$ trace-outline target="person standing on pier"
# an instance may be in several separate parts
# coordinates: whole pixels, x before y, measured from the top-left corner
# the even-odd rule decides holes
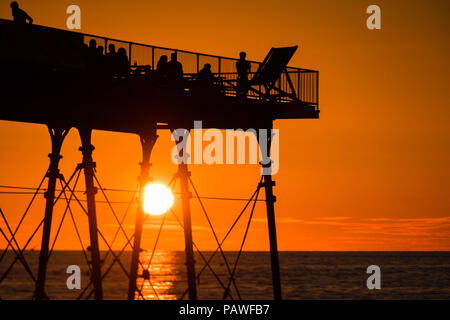
[[[171,86],[172,86],[177,90],[184,90],[183,77],[183,69],[182,65],[177,59],[177,53],[175,52],[171,54],[171,59],[167,64],[167,77],[169,81]]]
[[[236,67],[238,75],[237,84],[237,96],[241,98],[246,98],[247,92],[249,88],[249,86],[248,75],[251,69],[251,67],[250,63],[246,59],[246,52],[240,52],[240,58],[236,63]]]
[[[10,6],[12,10],[12,14],[14,21],[22,24],[26,24],[27,22],[28,21],[31,25],[33,22],[33,20],[24,10],[20,9],[18,3],[15,1],[13,1],[10,5]]]

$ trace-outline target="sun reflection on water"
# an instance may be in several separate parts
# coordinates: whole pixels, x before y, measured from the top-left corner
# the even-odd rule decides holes
[[[142,288],[142,294],[146,300],[176,300],[177,298],[174,286],[176,282],[180,280],[176,268],[176,258],[174,252],[164,251],[156,251],[153,257],[149,268],[150,278],[150,282],[141,276],[137,279],[137,288]],[[143,274],[142,265],[146,268],[148,265],[151,258],[152,252],[148,251],[149,252],[141,252],[140,257],[142,264],[140,267],[139,274]]]

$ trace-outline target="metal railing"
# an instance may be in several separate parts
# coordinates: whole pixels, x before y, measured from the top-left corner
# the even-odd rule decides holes
[[[177,53],[178,61],[182,62],[184,74],[188,77],[192,77],[199,72],[206,63],[210,63],[212,73],[218,78],[225,80],[224,82],[227,86],[226,95],[236,95],[237,74],[236,65],[237,59],[176,49],[162,47],[143,44],[87,34],[34,25],[33,24],[30,28],[39,32],[57,33],[63,37],[70,34],[75,38],[82,37],[85,44],[88,44],[91,40],[95,40],[97,46],[104,46],[104,54],[108,53],[108,45],[113,44],[117,50],[121,48],[125,49],[130,67],[135,65],[142,66],[147,66],[150,70],[155,70],[159,59],[165,54],[169,59],[172,53]],[[282,102],[300,101],[315,106],[318,110],[318,71],[291,67],[287,67],[275,84],[275,88],[273,97],[275,101]],[[262,99],[266,93],[264,87],[260,86],[252,86],[253,90],[249,90],[247,96],[251,99]],[[260,62],[253,61],[249,61],[251,67],[249,76],[250,80],[259,67]],[[0,19],[0,27],[5,26],[9,28],[13,27],[14,23],[8,20]]]
[[[182,63],[185,75],[192,76],[198,73],[206,63],[210,63],[212,73],[217,77],[219,77],[229,83],[236,85],[238,75],[236,69],[236,63],[238,59],[194,52],[189,51],[142,44],[86,34],[84,34],[84,41],[87,45],[90,40],[94,39],[98,45],[104,46],[106,54],[109,45],[113,43],[117,51],[120,47],[126,50],[130,65],[147,66],[154,71],[161,56],[165,55],[170,59],[171,53],[176,53],[178,61]],[[275,87],[287,93],[284,95],[277,96],[276,101],[281,102],[291,102],[294,100],[298,100],[314,106],[318,107],[318,71],[292,67],[287,67],[287,72],[283,72]],[[260,63],[255,61],[249,61],[251,66],[251,71],[249,75],[250,80],[259,68]],[[249,99],[262,99],[262,95],[255,92],[250,89],[247,95]],[[236,95],[236,91],[231,86],[224,92],[228,95]],[[254,88],[265,94],[264,88],[260,86]],[[288,76],[292,84],[293,90],[289,84]]]

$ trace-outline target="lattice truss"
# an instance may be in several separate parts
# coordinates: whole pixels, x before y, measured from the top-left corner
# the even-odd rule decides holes
[[[250,227],[257,202],[266,200],[258,199],[260,189],[264,186],[262,177],[250,199],[221,198],[201,197],[198,192],[189,173],[188,178],[190,186],[194,192],[193,198],[197,200],[215,240],[217,247],[209,256],[202,252],[194,241],[192,243],[197,256],[201,258],[201,266],[196,273],[195,280],[199,283],[200,278],[206,269],[210,271],[223,291],[222,299],[242,299],[236,280],[236,272]],[[97,175],[94,170],[95,188],[100,191],[103,199],[96,203],[106,203],[117,224],[117,229],[109,242],[98,226],[97,234],[108,249],[101,258],[102,270],[101,281],[105,280],[116,264],[129,280],[130,274],[121,259],[127,248],[133,250],[133,241],[135,234],[128,234],[123,225],[125,220],[131,211],[132,205],[139,201],[138,188],[133,191],[103,188]],[[0,256],[0,263],[5,263],[5,257],[8,251],[14,253],[14,258],[0,276],[0,285],[8,276],[13,268],[22,266],[34,286],[38,286],[38,276],[32,269],[24,253],[28,249],[30,244],[44,224],[44,219],[36,226],[24,243],[20,244],[17,238],[26,217],[30,214],[33,203],[40,196],[47,197],[47,189],[43,188],[44,183],[49,174],[48,170],[37,187],[32,188],[9,186],[0,186],[1,194],[33,194],[16,227],[12,226],[8,221],[7,214],[0,209],[2,221],[0,232],[7,244]],[[53,207],[59,202],[64,202],[64,208],[48,252],[47,263],[49,262],[64,223],[69,223],[73,225],[80,247],[89,270],[89,281],[80,292],[77,299],[89,299],[93,297],[92,260],[90,249],[82,238],[73,206],[80,208],[85,217],[89,214],[84,200],[79,195],[85,191],[77,190],[83,165],[79,164],[67,180],[62,174],[58,174],[57,179],[59,186],[56,197],[53,201]],[[208,214],[203,199],[246,201],[245,205],[236,217],[223,238],[219,239]],[[172,208],[163,216],[147,265],[138,260],[142,280],[135,290],[136,299],[148,299],[143,293],[144,286],[147,282],[153,292],[152,297],[159,300],[161,297],[151,280],[153,259],[166,223],[166,215],[171,215],[176,221],[179,226],[180,230],[184,230],[183,222]],[[223,250],[223,245],[239,221],[244,219],[246,212],[249,212],[244,233],[237,254],[232,263]],[[126,208],[120,218],[113,205],[116,201],[111,201],[108,192],[127,191],[132,193],[131,199],[126,204]],[[227,270],[226,281],[215,271],[211,263],[216,254],[220,256]],[[120,233],[124,236],[125,242],[120,250],[113,250]],[[175,173],[168,186],[174,191],[179,175]],[[181,299],[186,298],[189,288],[176,298]]]

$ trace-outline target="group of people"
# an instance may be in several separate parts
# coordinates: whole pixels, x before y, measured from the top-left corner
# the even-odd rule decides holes
[[[123,77],[130,74],[130,65],[126,50],[122,47],[117,50],[114,44],[109,44],[107,53],[102,45],[97,46],[96,40],[92,39],[84,48],[84,56],[87,68],[93,74],[111,78],[118,77]],[[178,89],[184,90],[184,77],[182,64],[177,59],[177,52],[171,54],[170,62],[166,55],[162,55],[158,61],[155,74],[157,79],[163,84]],[[251,68],[250,62],[246,61],[246,52],[240,52],[240,59],[236,62],[237,78],[237,96],[245,98],[250,87],[248,78]],[[203,89],[209,89],[213,88],[218,79],[213,75],[210,64],[206,63],[196,76],[198,86]],[[13,1],[10,5],[14,21],[22,24],[31,23],[34,21],[24,10],[20,9],[17,2]],[[152,73],[149,65],[144,68],[138,66],[134,70],[134,74],[141,74],[143,70],[148,77]]]
[[[171,58],[170,62],[165,54],[161,56],[157,64],[156,72],[158,79],[164,83],[177,87],[183,86],[183,68],[181,63],[177,59],[177,52],[171,54]],[[246,60],[246,52],[240,52],[240,59],[236,62],[237,78],[237,96],[242,98],[246,96],[250,86],[248,76],[251,71],[251,66],[250,62]],[[211,69],[211,64],[206,63],[201,70],[197,73],[195,77],[197,81],[197,87],[203,90],[211,90],[218,81],[222,80],[214,75]]]
[[[178,89],[184,88],[183,78],[183,74],[184,76],[182,64],[178,60],[176,51],[170,55],[172,56],[169,62],[167,55],[162,55],[159,60],[157,64],[156,70],[156,74],[157,78],[161,81],[161,83],[169,85],[174,87]]]
[[[116,48],[114,44],[108,44],[108,51],[106,54],[103,46],[97,46],[96,40],[91,39],[88,46],[85,46],[84,53],[87,69],[93,73],[106,77],[110,77],[119,76],[117,77],[126,76],[129,72],[129,63],[126,50],[123,48],[119,48],[116,52]]]

